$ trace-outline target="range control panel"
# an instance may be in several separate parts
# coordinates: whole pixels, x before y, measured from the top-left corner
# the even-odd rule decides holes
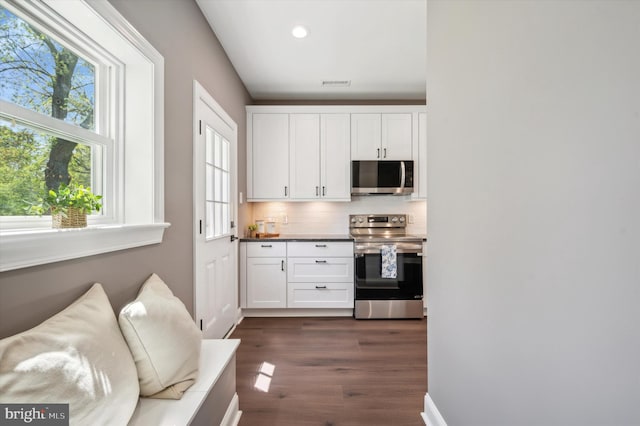
[[[406,215],[402,214],[394,214],[390,215],[349,215],[350,224],[350,228],[387,228],[391,227],[396,228],[402,228],[406,227],[407,219]]]

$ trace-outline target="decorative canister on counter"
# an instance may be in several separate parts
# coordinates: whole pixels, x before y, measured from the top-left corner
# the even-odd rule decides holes
[[[266,222],[266,233],[269,234],[276,234],[276,223],[272,221],[268,221],[270,222]]]
[[[264,234],[265,232],[265,224],[264,220],[256,220],[257,230],[255,231],[259,234]]]

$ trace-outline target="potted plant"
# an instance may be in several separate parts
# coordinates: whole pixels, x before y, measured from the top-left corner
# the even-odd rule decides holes
[[[255,238],[255,232],[257,228],[257,225],[255,224],[250,224],[249,226],[248,224],[249,237],[251,238]]]
[[[94,211],[99,211],[102,207],[101,200],[103,196],[93,194],[90,188],[82,185],[69,185],[61,184],[57,191],[49,190],[43,198],[41,203],[33,208],[37,213],[42,214],[50,211],[52,218],[52,224],[53,228],[82,228],[87,226],[87,215]]]

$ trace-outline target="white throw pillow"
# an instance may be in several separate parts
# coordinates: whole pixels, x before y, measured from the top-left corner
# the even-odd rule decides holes
[[[201,343],[201,333],[184,305],[157,275],[153,274],[143,285],[136,299],[121,310],[119,317],[120,327],[132,353],[137,369],[141,396],[157,398],[180,399],[185,390],[192,385],[197,378]]]
[[[96,283],[86,293],[65,309],[37,326],[22,333],[0,340],[0,403],[69,403],[70,424],[84,425],[127,424],[135,409],[138,399],[139,389],[134,362],[119,329],[114,312],[101,285]]]

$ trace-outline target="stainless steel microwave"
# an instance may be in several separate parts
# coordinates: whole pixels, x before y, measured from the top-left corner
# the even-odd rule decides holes
[[[413,179],[414,161],[352,161],[351,166],[351,180],[352,186],[351,193],[354,195],[381,194],[391,194],[398,195],[409,194],[413,192]]]

